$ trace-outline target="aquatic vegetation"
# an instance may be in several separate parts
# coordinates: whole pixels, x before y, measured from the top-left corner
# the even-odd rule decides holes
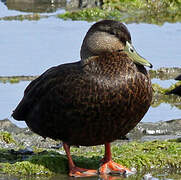
[[[36,78],[38,77],[36,76],[0,76],[0,83],[9,83],[7,82],[12,83],[19,83],[21,81],[31,81],[35,79]]]
[[[180,73],[181,75],[181,68],[176,67],[170,68],[166,68],[162,67],[156,70],[151,70],[153,69],[149,70],[149,71],[151,78],[156,78],[162,80],[176,79],[174,78],[177,77]]]
[[[164,0],[159,1],[157,0],[153,1],[151,0],[145,1],[147,0],[104,0],[103,3],[102,8],[91,8],[83,9],[78,11],[74,11],[72,12],[68,11],[63,14],[59,14],[58,17],[64,19],[81,20],[92,21],[96,21],[100,19],[109,19],[120,20],[123,22],[128,23],[132,23],[134,22],[139,23],[143,22],[145,23],[149,23],[161,25],[165,22],[170,22],[172,23],[177,22],[181,22],[181,2],[180,0],[176,1],[168,0],[170,1]]]
[[[175,84],[173,84],[168,88],[164,88],[157,84],[152,84],[152,86],[154,90],[154,92],[164,94],[167,92],[168,92],[173,89],[181,85],[181,81],[176,82]]]
[[[28,20],[32,21],[32,20],[36,21],[34,20],[40,20],[40,18],[47,18],[48,16],[43,15],[39,16],[41,15],[35,13],[35,14],[20,15],[14,16],[9,16],[1,17],[0,20],[4,20],[9,21],[15,20],[19,21]]]
[[[93,21],[97,21],[101,19],[112,19],[117,20],[119,17],[119,19],[123,16],[119,13],[120,12],[116,10],[114,11],[109,11],[98,8],[86,8],[88,9],[79,10],[81,11],[70,12],[68,11],[63,14],[59,14],[57,17],[61,18],[65,20],[69,19],[74,20],[78,20]]]
[[[124,165],[128,167],[135,167],[138,172],[145,171],[149,171],[150,169],[163,168],[181,168],[181,162],[180,155],[181,157],[180,141],[176,140],[172,140],[168,141],[161,141],[141,142],[137,142],[121,143],[119,142],[113,143],[112,150],[113,156],[113,160]],[[61,149],[56,152],[52,150],[50,151],[45,150],[41,152],[35,153],[35,155],[29,155],[25,160],[21,159],[22,155],[18,155],[16,161],[15,159],[16,155],[12,157],[12,155],[9,151],[0,149],[1,158],[4,153],[4,159],[0,159],[1,172],[6,173],[13,175],[30,176],[51,176],[57,174],[66,174],[68,171],[68,163],[67,159],[65,155],[58,153],[63,150]],[[82,167],[89,168],[98,168],[101,159],[103,155],[104,150],[103,146],[94,147],[94,146],[92,147],[71,148],[71,153],[73,154],[73,158],[76,164]]]
[[[162,80],[175,79],[175,77],[179,75],[180,73],[181,75],[181,68],[175,67],[171,68],[167,68],[161,67],[163,68],[160,68],[156,70],[151,70],[153,69],[149,70],[149,71],[151,78],[156,78]],[[11,82],[9,83],[17,82],[17,83],[21,81],[31,81],[37,78],[39,76],[25,76],[21,75],[23,76],[0,76],[0,82],[4,83]]]
[[[180,105],[181,99],[181,97],[180,96],[172,95],[167,95],[156,93],[155,93],[151,106],[153,107],[157,107],[162,103],[166,103],[172,105],[170,106],[175,106],[176,108],[181,109],[181,103]]]
[[[11,143],[15,143],[15,141],[10,133],[8,132],[2,131],[4,132],[0,132],[0,141],[3,141],[8,144]]]
[[[179,109],[181,109],[181,103],[180,105],[181,99],[181,97],[176,95],[166,95],[166,92],[168,92],[178,86],[181,85],[181,81],[178,82],[172,85],[168,88],[164,88],[162,87],[158,84],[152,84],[152,85],[154,92],[153,100],[151,106],[153,107],[157,107],[162,103],[167,103],[178,108]]]

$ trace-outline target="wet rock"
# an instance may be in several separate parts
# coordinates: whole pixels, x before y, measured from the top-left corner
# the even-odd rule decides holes
[[[66,4],[66,0],[7,0],[4,2],[6,6],[10,9],[26,12],[32,12],[36,13],[47,12],[54,12],[59,8],[65,8]]]
[[[146,123],[140,122],[142,123],[138,124],[138,128],[142,131],[143,134],[148,135],[181,135],[181,119],[175,119],[177,120],[172,120],[159,122],[155,123]]]
[[[12,133],[21,133],[26,131],[27,129],[28,128],[23,129],[18,127],[9,120],[7,119],[2,119],[4,120],[0,120],[0,131],[6,131]]]
[[[88,8],[99,7],[103,5],[103,0],[71,0],[68,2],[67,3],[66,9],[70,11],[75,10],[81,9],[84,8]]]
[[[70,1],[64,0],[5,0],[4,2],[6,6],[10,9],[26,12],[40,13],[45,12],[53,12],[57,11],[58,8],[64,8],[70,11],[84,8],[88,8],[99,7],[103,5],[103,0],[68,0]]]
[[[163,80],[175,79],[175,77],[177,77],[180,73],[181,75],[181,68],[174,67],[172,68],[167,68],[161,67],[163,68],[160,68],[156,70],[150,70],[149,72],[151,76],[151,78],[155,78]]]
[[[143,180],[153,180],[153,178],[151,174],[146,174],[143,176]]]
[[[16,155],[20,154],[23,155],[32,155],[34,153],[32,149],[33,148],[28,147],[24,149],[18,149],[20,150],[16,151],[13,149],[10,150],[11,154],[15,154]]]
[[[181,119],[175,119],[177,120],[163,121],[154,123],[150,122],[146,123],[147,122],[140,122],[128,135],[129,138],[131,139],[135,139],[143,141],[160,140],[176,139],[181,137]]]
[[[181,119],[178,119],[174,120],[167,121],[152,123],[140,122],[126,137],[126,139],[124,138],[124,141],[127,140],[131,141],[132,140],[151,141],[152,140],[161,140],[174,139],[181,138]],[[15,149],[19,146],[28,147],[36,146],[35,147],[39,148],[58,149],[62,147],[62,145],[60,141],[56,141],[49,138],[44,138],[36,134],[29,130],[29,128],[20,128],[13,124],[7,119],[5,119],[0,121],[0,131],[6,131],[12,134],[13,137],[16,143],[11,143],[7,144],[6,142],[0,141],[0,147],[4,148],[5,147],[11,149]],[[123,139],[121,136],[120,139]],[[28,151],[27,149],[24,150]]]
[[[51,146],[51,148],[55,149],[59,149],[63,146],[62,143],[58,143],[60,144],[56,144],[55,146]]]

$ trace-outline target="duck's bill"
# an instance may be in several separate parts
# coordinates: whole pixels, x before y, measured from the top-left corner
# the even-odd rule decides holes
[[[151,63],[150,63],[145,59],[138,54],[135,49],[132,45],[133,44],[130,44],[127,40],[126,45],[126,46],[123,51],[126,52],[129,57],[130,58],[131,58],[133,62],[140,65],[147,66],[151,68],[153,67]]]

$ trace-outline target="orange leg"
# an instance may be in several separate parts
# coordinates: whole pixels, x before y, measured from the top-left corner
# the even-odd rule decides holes
[[[98,174],[97,170],[92,170],[76,167],[75,165],[70,154],[70,146],[65,143],[63,143],[63,146],[66,153],[68,159],[69,169],[69,176],[79,177],[83,177],[96,176]]]
[[[117,173],[115,174],[133,174],[133,172],[129,169],[112,161],[111,148],[110,143],[106,143],[105,146],[105,154],[103,159],[102,160],[102,164],[100,168],[99,169],[99,173],[102,174],[109,174],[109,173],[113,174]]]

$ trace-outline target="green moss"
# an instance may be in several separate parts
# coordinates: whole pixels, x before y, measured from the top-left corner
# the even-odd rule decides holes
[[[174,168],[181,168],[181,154],[180,141],[154,141],[150,142],[142,142],[144,143],[134,142],[122,144],[118,143],[113,143],[112,147],[113,159],[116,162],[126,166],[130,168],[135,167],[140,173],[143,169],[149,171],[150,169],[165,168],[169,167]],[[7,173],[13,175],[21,175],[25,176],[29,175],[44,176],[51,176],[57,174],[68,174],[68,164],[66,156],[54,151],[44,151],[30,156],[24,161],[19,158],[16,162],[6,163],[0,163],[2,173]],[[104,147],[102,146],[91,147],[71,148],[71,153],[76,164],[81,167],[98,169],[99,165],[104,153]],[[1,150],[2,154],[6,152]]]
[[[59,18],[77,20],[96,21],[100,19],[109,19],[120,20],[126,23],[130,23],[134,22],[138,23],[143,22],[161,25],[165,22],[181,22],[181,2],[180,0],[176,1],[170,0],[171,1],[163,0],[159,1],[155,0],[156,1],[148,0],[104,0],[102,8],[91,8],[79,10],[80,11],[68,12],[68,11],[64,14],[62,14],[58,15]]]
[[[2,167],[3,169],[3,173],[5,173],[13,175],[21,175],[25,176],[26,174],[26,176],[39,175],[51,175],[50,171],[42,165],[34,164],[28,161],[25,161],[21,162],[17,162],[13,164],[5,163],[4,163]]]
[[[5,83],[9,82],[10,83],[19,83],[19,79],[15,77],[7,78],[1,78],[0,76],[0,82]]]
[[[181,97],[180,96],[172,95],[156,94],[155,94],[153,98],[153,100],[151,106],[153,107],[157,107],[162,103],[166,103],[172,106],[174,106],[179,109],[181,109],[181,103],[180,105],[181,99]]]
[[[162,103],[166,103],[172,105],[170,106],[175,106],[176,108],[181,109],[181,103],[180,105],[181,98],[180,96],[174,95],[166,95],[165,93],[171,90],[180,85],[181,85],[181,82],[180,81],[172,85],[168,88],[164,88],[157,84],[152,84],[152,85],[154,92],[153,100],[151,106],[153,107],[157,107]]]
[[[173,142],[173,143],[166,141],[155,141],[151,142],[147,142],[141,143],[134,142],[129,144],[128,147],[126,144],[123,148],[119,148],[121,149],[121,151],[118,149],[117,153],[114,153],[116,158],[114,159],[119,163],[120,163],[129,167],[134,167],[139,170],[146,169],[155,168],[161,168],[172,167],[177,168],[181,167],[181,160],[176,161],[178,160],[176,159],[181,155],[180,144],[178,143]],[[113,152],[115,152],[114,149],[113,147]]]
[[[15,156],[16,155],[13,155],[8,151],[1,150],[1,157],[4,153],[4,157],[6,156],[11,157],[10,159],[6,159],[6,161],[1,159],[0,161],[1,171],[8,174],[15,175],[30,176],[34,175],[39,176],[50,176],[56,173],[67,173],[68,171],[68,167],[67,160],[65,156],[53,151],[47,152],[49,151],[44,151],[40,153],[36,153],[35,155],[29,155],[29,157],[25,160],[21,159],[23,158],[23,155],[18,155],[17,161],[13,161]],[[2,163],[2,162],[6,162],[7,163]]]
[[[6,149],[2,149],[1,147],[0,152],[0,164],[3,163],[7,162],[6,163],[8,162],[11,163],[17,162],[15,161],[20,161],[22,158],[21,157],[14,154],[12,154],[11,155],[10,150]]]
[[[162,67],[156,70],[149,70],[149,75],[150,73],[151,78],[155,78],[157,79],[164,80],[175,79],[180,73],[181,75],[181,68],[174,67],[172,68],[166,68]]]
[[[15,141],[10,133],[3,131],[5,132],[0,132],[0,141],[3,141],[9,144],[10,143],[15,143]]]
[[[11,78],[9,82],[12,83],[19,83],[19,80],[16,78],[12,78],[12,80]]]
[[[89,9],[84,9],[79,11],[73,12],[68,12],[68,11],[63,14],[59,14],[58,17],[63,19],[65,20],[69,19],[76,20],[81,20],[92,21],[96,21],[100,19],[106,19],[108,15],[108,12],[98,8],[87,8]]]
[[[181,138],[176,138],[178,139],[171,139],[167,141],[171,142],[175,142],[179,143],[180,142],[181,144]]]
[[[37,165],[37,164],[46,168],[47,170],[48,168],[48,174],[59,173],[67,173],[68,171],[68,165],[67,160],[65,156],[53,151],[49,151],[49,153],[47,150],[47,152],[36,154],[36,155],[31,157],[29,160],[30,163],[33,164]]]
[[[9,20],[7,21],[16,20],[20,21],[27,20],[31,20],[29,21],[35,20],[33,21],[37,20],[41,20],[39,19],[43,17],[48,17],[46,16],[40,16],[40,15],[36,13],[34,14],[23,15],[11,16],[1,17],[0,20],[7,20],[5,21]]]
[[[38,77],[39,76],[0,76],[0,82],[5,83],[9,82],[10,83],[19,83],[21,81],[31,81]]]
[[[175,84],[173,84],[168,88],[164,88],[157,84],[152,84],[152,85],[154,92],[164,94],[168,92],[181,85],[181,81],[176,82]]]

